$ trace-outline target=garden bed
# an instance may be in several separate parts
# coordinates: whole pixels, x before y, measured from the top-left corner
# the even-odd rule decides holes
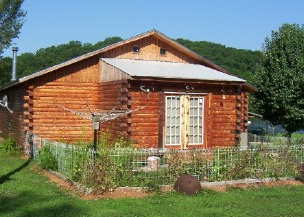
[[[231,185],[232,180],[249,180],[256,179],[256,183],[278,177],[296,177],[300,175],[304,157],[304,146],[268,148],[241,150],[234,148],[201,149],[185,150],[147,150],[127,148],[104,148],[100,149],[95,152],[88,147],[80,147],[56,143],[45,144],[41,150],[35,154],[37,161],[42,168],[58,172],[58,176],[66,177],[67,180],[71,180],[84,194],[113,192],[120,187],[142,187],[142,189],[152,191],[158,191],[161,189],[170,189],[180,175],[187,174],[196,177],[201,183],[211,183],[222,182],[218,185]],[[240,182],[234,184],[252,184]],[[204,187],[212,187],[208,184]],[[152,164],[149,160],[154,159]]]
[[[42,174],[48,177],[50,181],[55,183],[63,189],[72,192],[80,197],[85,200],[105,199],[132,198],[140,198],[152,195],[154,192],[149,191],[149,188],[145,187],[119,187],[110,191],[101,193],[92,193],[92,190],[80,185],[79,183],[73,182],[69,180],[60,174],[54,171],[42,170]],[[239,189],[255,188],[263,186],[271,187],[293,185],[304,185],[304,183],[295,179],[291,177],[283,177],[281,178],[275,178],[253,179],[245,179],[225,181],[209,182],[200,182],[202,189],[206,189],[215,191],[220,192],[225,192],[232,188],[241,188]],[[160,192],[169,192],[174,191],[173,185],[161,185],[159,189]]]
[[[101,199],[105,199],[112,198],[110,199],[127,198],[140,198],[151,195],[152,193],[153,192],[148,192],[148,189],[143,187],[120,187],[107,192],[99,193],[92,193],[92,190],[81,185],[81,184],[68,180],[67,178],[56,172],[47,170],[42,170],[41,173],[42,175],[47,176],[49,180],[57,185],[61,188],[65,190],[67,190],[77,195],[81,198],[87,200]]]

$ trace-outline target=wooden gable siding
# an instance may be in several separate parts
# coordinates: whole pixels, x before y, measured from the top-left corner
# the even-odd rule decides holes
[[[140,39],[137,41],[126,44],[122,46],[109,51],[101,55],[102,57],[111,58],[137,59],[146,60],[167,61],[171,62],[194,63],[198,63],[198,61],[180,52],[171,46],[161,41],[155,37],[151,36],[144,38]],[[140,46],[140,52],[136,53],[132,51],[133,45]],[[160,52],[160,48],[166,49],[166,54],[161,56]]]
[[[117,68],[101,60],[100,61],[100,67],[101,81],[103,82],[125,80],[132,78],[129,75]]]
[[[95,57],[90,58],[74,64],[62,68],[58,70],[54,71],[50,74],[43,76],[43,78],[38,78],[37,81],[41,80],[44,82],[56,81],[57,82],[63,82],[84,83],[99,83],[100,81],[99,61],[99,57],[95,56]],[[41,84],[36,84],[36,86],[40,85]]]

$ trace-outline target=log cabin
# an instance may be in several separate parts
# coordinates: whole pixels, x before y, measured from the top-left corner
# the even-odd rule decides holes
[[[0,90],[0,97],[8,96],[8,106],[14,113],[10,113],[4,108],[0,108],[0,130],[4,135],[14,137],[20,145],[25,145],[25,135],[29,132],[49,140],[71,143],[79,141],[90,141],[93,137],[92,122],[63,109],[63,107],[82,112],[90,110],[97,110],[108,111],[114,108],[122,110],[130,109],[135,111],[116,120],[104,123],[101,128],[115,138],[125,137],[141,148],[175,148],[180,149],[236,146],[246,142],[248,115],[248,94],[256,90],[244,80],[236,76],[209,60],[197,54],[158,31],[153,30],[106,47],[83,55],[16,80]]]

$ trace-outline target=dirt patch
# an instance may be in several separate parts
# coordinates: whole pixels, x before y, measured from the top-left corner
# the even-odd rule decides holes
[[[47,171],[43,170],[41,172],[42,175],[47,176],[50,181],[55,183],[62,188],[66,190],[73,191],[73,193],[76,189],[76,187],[72,184],[74,183],[72,183],[60,178],[57,176]]]
[[[110,198],[110,199],[129,198],[141,198],[152,195],[152,193],[149,193],[142,190],[137,190],[123,189],[117,188],[119,189],[116,189],[112,192],[107,192],[103,194],[99,195],[90,194],[88,195],[81,195],[82,199],[90,200],[99,199],[106,199]]]
[[[223,185],[219,185],[204,187],[204,189],[207,189],[219,192],[226,192],[230,190],[228,189],[234,189],[236,188],[241,189],[256,188],[264,186],[271,187],[285,186],[298,185],[303,185],[304,183],[300,181],[294,180],[276,180],[278,181],[264,182],[252,183],[248,184],[244,183],[232,184]]]
[[[208,187],[204,187],[201,189],[207,189],[218,192],[226,192],[228,188],[227,186],[212,186]]]
[[[152,195],[153,194],[147,192],[142,189],[136,188],[118,188],[111,192],[107,192],[102,194],[85,194],[81,193],[77,187],[71,182],[67,180],[65,180],[52,173],[48,171],[35,168],[34,170],[47,177],[51,182],[55,183],[61,188],[65,190],[67,190],[78,196],[82,199],[86,200],[107,199],[131,198],[141,198]]]

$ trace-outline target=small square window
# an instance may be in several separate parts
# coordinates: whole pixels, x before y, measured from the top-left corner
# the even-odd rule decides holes
[[[160,54],[162,55],[166,55],[166,49],[162,48],[160,48]]]
[[[140,47],[136,45],[134,45],[132,49],[134,53],[139,53],[140,51]]]

